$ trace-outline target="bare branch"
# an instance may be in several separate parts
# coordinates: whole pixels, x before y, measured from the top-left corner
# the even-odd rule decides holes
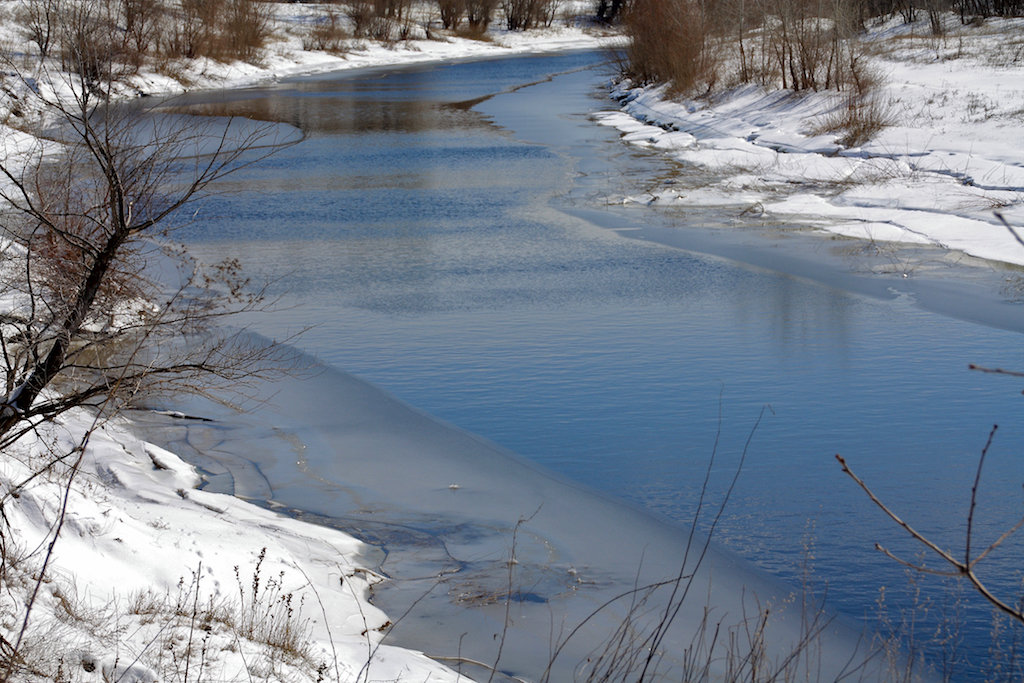
[[[965,561],[961,562],[904,521],[885,505],[863,481],[853,473],[842,456],[835,456],[845,474],[851,477],[868,496],[873,503],[917,541],[933,552],[953,568],[948,572],[933,570],[916,563],[908,563],[876,543],[876,548],[887,556],[903,565],[920,572],[945,576],[960,576],[966,579],[981,596],[1000,611],[1018,621],[1024,622],[1024,611],[1009,604],[995,595],[973,570],[979,560],[1001,544],[1023,524],[1024,519],[1002,535],[974,561],[970,562],[970,529],[972,525],[976,494],[981,472],[988,449],[997,428],[993,427],[980,458],[971,498],[971,509],[968,515],[968,535],[965,545]]]
[[[1024,372],[1014,371],[997,368],[989,368],[973,364],[969,364],[967,369],[993,374],[999,374],[1017,377],[1024,377]]]
[[[977,493],[986,457],[995,435],[998,429],[998,425],[993,425],[979,458],[975,476],[971,491],[969,510],[967,520],[967,525],[965,543],[965,553],[964,566],[968,568],[972,566],[971,557],[971,551],[974,517],[977,501]]]

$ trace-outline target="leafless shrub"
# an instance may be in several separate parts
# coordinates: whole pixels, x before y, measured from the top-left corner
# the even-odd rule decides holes
[[[203,56],[212,56],[210,47],[215,35],[215,31],[225,13],[226,0],[181,0],[172,16],[171,29],[164,48],[164,54],[169,57],[176,56],[190,59]]]
[[[104,2],[65,2],[60,5],[56,36],[62,69],[77,75],[84,81],[86,87],[95,88],[104,83],[115,82],[134,70],[130,65],[129,48],[124,35],[118,27],[118,18],[115,8]]]
[[[258,0],[227,0],[227,10],[224,24],[221,30],[222,40],[226,45],[226,52],[230,57],[249,61],[256,59],[259,51],[272,35],[272,5]]]
[[[164,14],[165,9],[161,0],[119,0],[119,10],[120,20],[125,36],[126,45],[128,49],[127,58],[132,65],[137,69],[142,66],[144,59],[152,53],[160,37],[160,33],[165,29]]]
[[[366,38],[389,44],[405,38],[412,29],[409,0],[353,0],[347,4],[346,13],[352,25],[353,35],[358,38]]]
[[[635,0],[626,16],[625,25],[633,41],[626,54],[625,74],[642,83],[669,82],[672,92],[699,95],[707,93],[717,85],[747,82],[793,90],[855,90],[863,94],[867,78],[863,49],[856,39],[857,21],[853,5],[843,0],[820,2],[816,0],[767,0],[753,3],[706,0]]]
[[[715,61],[710,46],[710,35],[702,8],[695,0],[634,0],[625,18],[625,24],[632,39],[626,51],[628,76],[642,83],[668,82],[673,92],[686,92],[708,88],[715,80]]]
[[[260,50],[273,35],[273,5],[259,0],[181,0],[175,5],[171,5],[165,10],[169,18],[166,36],[157,41],[163,58],[195,58],[204,57],[222,61],[239,60],[253,61],[258,59]]]
[[[243,581],[239,566],[234,568],[238,584],[239,602],[234,625],[239,633],[252,641],[262,643],[290,656],[307,657],[308,639],[308,622],[300,618],[303,600],[296,601],[294,593],[284,590],[284,571],[280,572],[277,576],[265,577],[262,572],[262,566],[266,556],[266,547],[258,553],[249,582]]]
[[[50,49],[56,37],[60,0],[36,0],[25,3],[18,19],[23,27],[28,38],[36,44],[41,58],[46,59],[50,54]]]
[[[505,17],[506,28],[513,31],[522,30],[551,25],[557,12],[558,0],[502,0],[501,6]]]
[[[1023,517],[995,537],[979,546],[975,527],[983,470],[999,426],[993,426],[979,456],[971,489],[965,523],[964,539],[960,551],[950,550],[906,521],[876,495],[866,482],[856,475],[842,456],[836,455],[841,468],[888,518],[908,535],[922,550],[915,558],[902,558],[879,544],[874,545],[877,550],[907,568],[913,587],[921,577],[930,576],[956,582],[952,592],[956,609],[963,606],[957,591],[965,587],[995,608],[995,619],[992,631],[988,680],[1012,680],[1020,674],[1022,662],[1020,640],[1024,630],[1024,590],[1017,594],[1000,594],[979,572],[979,566],[999,551],[1024,525]],[[935,631],[932,641],[938,643],[941,659],[938,663],[946,679],[957,679],[956,668],[960,663],[955,651],[956,635],[964,625],[965,616],[959,610],[950,617],[945,617]],[[1021,376],[1022,373],[970,366],[980,371]],[[905,640],[905,634],[915,632],[904,624],[898,631]],[[940,561],[939,567],[928,566],[927,558]]]
[[[353,35],[358,38],[365,38],[370,37],[371,31],[371,24],[375,18],[375,13],[372,3],[368,0],[351,0],[345,4],[345,13],[351,23]]]
[[[626,0],[598,0],[595,10],[595,18],[600,22],[610,24],[618,21],[622,15],[628,12],[629,4]]]
[[[865,482],[852,471],[842,456],[835,455],[842,469],[868,496],[874,504],[921,546],[944,563],[947,569],[939,570],[926,567],[923,563],[898,557],[877,543],[876,548],[882,553],[916,572],[962,578],[981,596],[1001,612],[1020,623],[1024,623],[1024,598],[1017,596],[1007,598],[996,595],[976,572],[978,564],[997,550],[1024,525],[1024,517],[979,551],[975,546],[974,525],[978,491],[985,462],[998,427],[994,426],[980,455],[971,492],[966,524],[966,534],[963,551],[959,556],[945,549],[905,521],[875,495]]]
[[[254,344],[242,336],[214,332],[211,325],[229,312],[250,309],[263,298],[258,288],[251,289],[235,261],[204,267],[166,240],[175,216],[213,181],[266,155],[275,147],[266,127],[242,131],[231,126],[216,132],[181,118],[152,116],[142,108],[112,104],[110,94],[124,65],[109,6],[83,5],[60,17],[59,41],[65,72],[44,74],[70,93],[66,99],[52,99],[25,84],[55,127],[47,132],[61,144],[28,149],[0,160],[4,186],[0,193],[5,261],[0,269],[0,285],[14,304],[0,323],[0,449],[5,450],[25,435],[73,408],[89,405],[96,418],[76,446],[39,460],[26,480],[3,492],[0,508],[35,478],[58,477],[64,496],[41,562],[35,569],[29,597],[22,604],[16,638],[0,645],[5,680],[26,661],[24,650],[36,597],[48,576],[49,562],[61,532],[70,496],[91,432],[101,421],[145,392],[188,389],[203,392],[222,381],[236,386],[271,367],[272,347]],[[147,253],[163,249],[179,260],[179,283],[155,283],[143,275]],[[0,514],[5,562],[13,532]],[[182,335],[191,335],[194,344],[182,344]],[[267,144],[262,154],[252,149]]]
[[[487,30],[493,18],[493,15],[498,5],[498,0],[465,0],[466,12],[466,17],[469,27],[471,33],[481,34]]]
[[[340,53],[345,51],[348,34],[342,25],[340,12],[334,4],[328,4],[325,9],[323,16],[318,17],[307,35],[303,40],[304,49],[311,50],[316,50],[334,53]]]
[[[845,147],[857,147],[867,142],[883,129],[891,124],[893,120],[892,112],[881,97],[875,94],[861,95],[854,92],[845,95],[835,110],[824,117],[814,131],[816,133],[841,133],[837,141]]]
[[[264,577],[262,567],[266,554],[265,547],[257,556],[251,576],[235,566],[238,598],[205,594],[202,584],[202,564],[186,579],[181,577],[173,594],[158,594],[150,590],[133,595],[128,604],[128,613],[140,617],[143,623],[155,626],[149,630],[157,634],[157,640],[149,644],[145,660],[148,666],[167,679],[190,683],[208,680],[215,672],[208,648],[212,634],[233,640],[235,649],[247,644],[259,646],[259,654],[251,655],[250,669],[261,668],[272,674],[279,663],[285,662],[310,672],[322,667],[314,663],[309,651],[309,622],[301,614],[293,594],[283,589],[283,573],[276,577]]]
[[[956,0],[955,5],[963,23],[968,23],[976,18],[1001,17],[1017,17],[1024,16],[1024,3],[1019,0]]]
[[[445,29],[452,30],[457,29],[462,22],[466,12],[466,4],[465,0],[437,0],[442,25]]]
[[[377,16],[384,17],[399,21],[405,17],[411,10],[412,5],[411,0],[373,0],[374,12]]]

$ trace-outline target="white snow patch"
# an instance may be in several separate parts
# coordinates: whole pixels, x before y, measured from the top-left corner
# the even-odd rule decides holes
[[[1024,62],[1006,53],[1006,36],[1019,34],[1023,21],[990,19],[981,27],[964,27],[950,16],[947,37],[943,41],[925,39],[884,42],[891,36],[928,35],[920,24],[908,27],[891,20],[866,37],[879,48],[871,66],[888,76],[879,95],[894,122],[861,148],[842,148],[835,134],[815,134],[824,118],[842,101],[836,93],[800,94],[745,85],[705,100],[673,101],[666,97],[664,87],[633,88],[624,83],[616,92],[622,111],[594,114],[596,122],[618,128],[629,143],[664,151],[679,161],[701,167],[714,177],[705,188],[663,190],[625,201],[762,205],[765,211],[835,233],[864,239],[929,244],[982,258],[1024,265],[1024,248],[993,214],[998,209],[1014,226],[1024,226],[1024,147],[1016,142],[1024,139]]]

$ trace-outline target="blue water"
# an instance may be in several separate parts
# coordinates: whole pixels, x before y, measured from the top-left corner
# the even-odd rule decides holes
[[[686,209],[674,212],[615,204],[621,194],[670,175],[694,172],[622,144],[615,133],[587,121],[586,113],[615,106],[600,95],[608,73],[599,54],[582,53],[320,77],[222,96],[199,96],[192,106],[206,113],[238,113],[291,123],[305,131],[305,141],[226,181],[179,236],[200,252],[235,255],[282,296],[280,310],[254,322],[260,332],[278,337],[312,325],[297,344],[326,362],[369,380],[423,411],[464,428],[583,484],[629,501],[688,526],[709,460],[718,443],[711,488],[719,500],[750,437],[749,453],[716,539],[775,576],[798,583],[808,562],[837,610],[873,621],[881,586],[891,611],[911,607],[914,591],[901,568],[872,549],[876,541],[912,560],[917,550],[840,471],[832,456],[840,452],[883,499],[946,547],[961,548],[973,470],[993,423],[1000,425],[982,483],[977,545],[987,543],[1021,514],[1022,380],[968,371],[968,363],[1024,370],[1024,309],[1006,303],[998,286],[1018,273],[988,268],[921,269],[919,282],[852,273],[862,264],[851,245],[778,226],[739,225],[733,217]],[[961,648],[977,666],[988,658],[989,611],[975,605]],[[1022,545],[1013,541],[992,559],[992,577],[1000,590],[1014,591]],[[686,250],[667,245],[661,230],[703,246]],[[983,308],[988,325],[964,321]]]

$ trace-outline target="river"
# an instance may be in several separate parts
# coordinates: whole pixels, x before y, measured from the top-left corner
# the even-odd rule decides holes
[[[583,486],[686,535],[713,452],[709,498],[720,502],[744,451],[742,472],[714,536],[716,543],[784,586],[810,581],[850,623],[876,624],[882,587],[889,621],[921,599],[901,567],[873,550],[875,542],[912,559],[917,550],[840,471],[833,456],[840,452],[881,497],[944,545],[961,546],[973,472],[992,425],[999,424],[980,492],[979,537],[990,540],[1020,515],[1021,381],[967,370],[968,364],[1024,369],[1017,270],[962,262],[928,249],[881,251],[720,208],[665,209],[623,204],[622,198],[662,182],[693,182],[701,172],[629,146],[587,116],[612,107],[604,86],[613,73],[599,53],[576,53],[316,76],[240,91],[198,94],[175,103],[195,113],[241,115],[291,124],[305,133],[303,142],[221,182],[195,221],[177,234],[199,253],[237,255],[254,275],[270,280],[283,305],[252,323],[262,335],[278,338],[311,325],[295,344],[325,365],[353,373],[422,412],[492,442],[574,486]],[[267,492],[248,491],[328,523],[353,519],[350,513],[267,475]],[[971,616],[958,638],[961,653],[977,667],[988,658],[989,612],[965,597],[958,608]],[[1000,590],[1012,590],[1019,575],[1019,542],[992,557],[991,576]],[[941,602],[932,602],[921,631],[938,628]],[[363,535],[386,544],[398,541],[366,523]],[[488,509],[485,497],[447,513]],[[627,543],[612,529],[593,543]],[[465,488],[455,469],[446,472],[453,492]],[[393,471],[368,475],[385,489]],[[378,495],[382,499],[418,495],[406,490]],[[407,593],[383,604],[393,614]],[[378,500],[368,489],[352,497]]]

